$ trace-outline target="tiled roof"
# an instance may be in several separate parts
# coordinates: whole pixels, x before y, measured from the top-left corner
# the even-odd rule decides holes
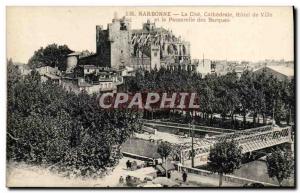
[[[289,77],[290,77],[294,76],[294,69],[290,67],[282,66],[267,66],[267,68],[269,68],[280,73],[285,75]]]

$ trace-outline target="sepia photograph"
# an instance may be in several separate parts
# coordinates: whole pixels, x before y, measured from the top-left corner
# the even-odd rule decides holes
[[[7,76],[6,131],[6,187],[11,188],[66,188],[135,188],[140,189],[179,188],[216,188],[265,189],[296,188],[296,97],[294,29],[295,7],[289,6],[75,6],[6,6],[6,72]]]

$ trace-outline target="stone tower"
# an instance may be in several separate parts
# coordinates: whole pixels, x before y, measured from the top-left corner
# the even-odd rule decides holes
[[[107,30],[103,30],[103,26],[96,26],[96,48],[98,57],[100,62],[102,66],[106,66],[116,68],[123,66],[129,65],[130,57],[130,52],[131,30],[131,26],[129,20],[124,17],[120,19],[116,18],[112,19],[112,23],[108,24]]]
[[[151,69],[158,68],[156,69],[160,69],[160,47],[161,46],[152,44],[151,47],[151,58],[150,56],[151,64]]]

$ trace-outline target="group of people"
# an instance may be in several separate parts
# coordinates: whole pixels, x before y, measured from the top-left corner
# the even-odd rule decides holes
[[[134,161],[127,160],[126,164],[126,168],[132,170],[132,169],[137,167],[137,163],[138,162]],[[186,182],[187,180],[188,175],[186,171],[184,169],[182,173],[182,178],[183,182]],[[124,183],[124,179],[122,175],[119,180],[119,183],[122,184]],[[170,178],[171,178],[171,174],[169,170],[167,173],[167,177]],[[128,182],[132,179],[129,179],[132,177],[128,176],[126,178],[126,182]],[[153,162],[155,162],[155,159],[153,159]]]
[[[127,184],[128,183],[132,180],[132,177],[128,175],[127,175],[125,179]],[[120,176],[119,181],[120,184],[123,184],[124,182],[124,180],[123,176]]]
[[[131,175],[127,175],[125,179],[125,181],[124,180],[123,176],[120,176],[119,181],[119,182],[121,185],[125,183],[124,182],[126,182],[126,184],[128,184],[136,182],[136,179],[135,178],[130,176]]]
[[[130,160],[127,160],[126,164],[126,168],[129,169],[133,169],[137,167],[137,162],[135,161],[131,162]]]

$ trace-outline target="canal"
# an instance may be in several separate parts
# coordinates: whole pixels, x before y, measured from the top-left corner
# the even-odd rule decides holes
[[[269,177],[267,171],[267,166],[265,161],[263,160],[256,160],[246,163],[244,163],[239,169],[234,171],[232,175],[257,181],[265,182],[274,184],[278,184],[277,180]],[[133,137],[126,141],[127,142],[122,145],[122,147],[121,151],[135,154],[153,158],[160,158],[159,154],[157,152],[157,142],[136,138]],[[291,178],[287,180],[284,180],[282,185],[285,186],[293,186],[294,180],[294,178]],[[207,169],[206,165],[199,168],[206,169]]]
[[[160,156],[157,152],[157,142],[153,141],[146,140],[142,139],[134,138],[129,138],[122,146],[121,151],[144,156],[152,158],[160,158]]]
[[[269,177],[267,171],[267,166],[265,161],[261,160],[256,160],[248,163],[243,164],[240,169],[234,171],[233,175],[236,176],[240,177],[254,180],[264,182],[275,184],[278,184],[277,180]],[[286,180],[283,181],[282,185],[285,186],[292,186],[293,184],[293,178]]]

